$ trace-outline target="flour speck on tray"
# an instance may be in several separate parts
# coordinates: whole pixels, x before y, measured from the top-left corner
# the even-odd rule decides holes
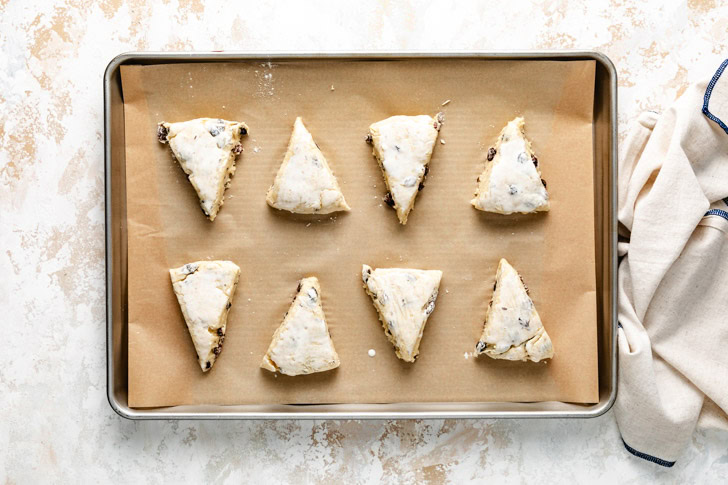
[[[257,70],[253,71],[257,79],[258,83],[257,89],[253,96],[259,97],[272,96],[275,94],[274,78],[273,71],[276,66],[270,62],[259,64],[263,71]]]

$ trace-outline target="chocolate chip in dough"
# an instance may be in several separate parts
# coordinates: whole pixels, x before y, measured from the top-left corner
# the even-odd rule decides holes
[[[488,149],[487,158],[488,161],[492,161],[496,154],[497,153],[495,148],[492,147]]]

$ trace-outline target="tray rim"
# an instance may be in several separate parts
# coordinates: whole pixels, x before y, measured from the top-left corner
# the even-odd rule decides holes
[[[106,373],[107,399],[112,409],[121,417],[132,420],[182,419],[204,420],[217,419],[444,419],[556,418],[593,418],[605,414],[615,403],[617,392],[617,217],[617,69],[606,54],[592,50],[517,50],[495,51],[467,50],[439,51],[412,50],[302,51],[266,51],[222,50],[218,51],[128,51],[113,57],[104,70],[103,83],[105,231],[106,340]],[[551,410],[465,411],[451,410],[409,411],[392,409],[379,411],[291,411],[286,409],[301,409],[295,405],[269,405],[270,411],[243,411],[221,412],[195,411],[169,411],[193,406],[178,406],[158,408],[132,408],[118,401],[114,394],[113,343],[113,252],[111,190],[111,85],[114,76],[122,65],[140,61],[150,64],[174,61],[188,63],[254,60],[347,59],[419,59],[423,58],[467,58],[488,60],[551,60],[562,61],[591,59],[599,63],[608,72],[610,97],[609,112],[611,122],[609,128],[609,176],[607,193],[610,198],[608,209],[609,242],[608,247],[611,318],[609,319],[611,342],[610,357],[610,391],[607,399],[596,404],[584,406],[583,410]],[[364,406],[400,408],[414,403],[358,404]],[[358,405],[334,405],[316,405],[316,407],[354,407]],[[199,406],[226,409],[244,406],[211,406]],[[466,406],[471,403],[446,403]],[[439,403],[415,403],[434,406]],[[552,402],[543,402],[527,404],[547,404]]]

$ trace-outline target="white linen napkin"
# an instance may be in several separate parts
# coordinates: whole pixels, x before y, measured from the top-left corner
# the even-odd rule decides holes
[[[618,394],[614,409],[625,446],[632,454],[664,466],[672,466],[689,442],[697,424],[728,429],[728,249],[728,86],[727,59],[711,78],[688,88],[669,110],[660,115],[650,112],[641,115],[626,143],[619,165],[618,206],[619,231],[618,348],[619,355]]]

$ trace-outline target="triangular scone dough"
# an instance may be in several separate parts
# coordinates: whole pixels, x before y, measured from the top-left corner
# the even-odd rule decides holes
[[[158,138],[161,143],[169,143],[173,154],[198,194],[203,213],[213,222],[223,202],[223,194],[235,170],[235,156],[242,152],[241,137],[249,132],[246,123],[206,118],[200,118],[184,122],[172,123],[161,122],[158,126]]]
[[[498,267],[492,300],[486,314],[484,329],[476,348],[476,355],[484,353],[490,357],[497,359],[532,361],[536,362],[553,357],[554,353],[552,343],[545,329],[523,282],[519,274],[505,259],[501,259]]]
[[[293,130],[285,156],[274,181],[268,192],[266,200],[270,206],[279,209],[301,214],[326,214],[338,211],[350,211],[338,183],[325,158],[299,116],[295,121]]]
[[[441,113],[434,118],[428,115],[410,116],[394,116],[370,125],[367,140],[373,144],[373,153],[382,171],[388,191],[384,201],[394,208],[401,224],[406,224],[409,213],[412,209],[418,192],[424,187],[424,179],[428,172],[428,166],[443,118]]]
[[[211,368],[220,354],[225,336],[227,319],[240,274],[240,267],[229,261],[198,261],[170,270],[172,284],[196,350],[201,368],[205,372]]]
[[[545,183],[538,168],[538,161],[532,150],[530,141],[524,136],[524,118],[517,117],[506,125],[501,132],[495,146],[489,149],[485,169],[478,179],[479,183],[474,197],[471,202],[476,209],[503,214],[526,213],[549,210],[549,199]]]
[[[367,265],[362,266],[362,277],[365,288],[378,312],[386,335],[395,348],[396,357],[408,362],[414,362],[419,352],[419,346],[428,317],[434,310],[442,274],[440,270],[429,270],[386,268],[373,269]]]
[[[282,323],[273,335],[272,341],[260,366],[267,370],[292,376],[332,370],[340,365],[339,357],[336,352],[326,323],[321,301],[321,290],[317,277],[306,277],[299,282],[297,293]]]

